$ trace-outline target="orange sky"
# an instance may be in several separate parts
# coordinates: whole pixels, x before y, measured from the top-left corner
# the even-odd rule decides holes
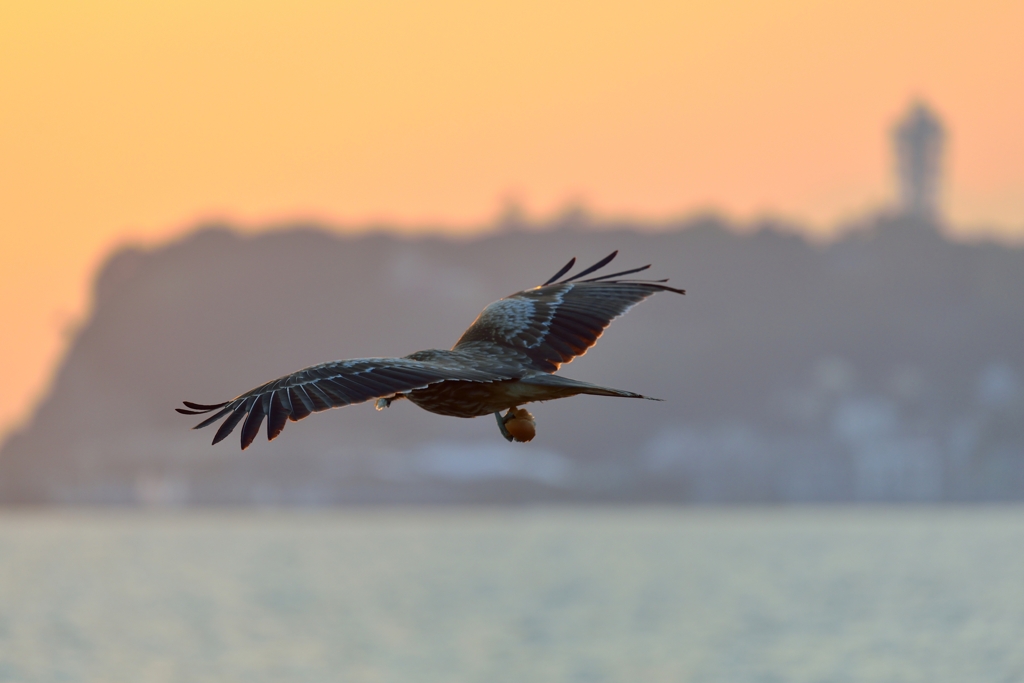
[[[0,374],[0,430],[26,415],[64,347],[65,329],[86,314],[92,271],[110,249],[126,240],[160,243],[208,217],[226,217],[252,226],[300,216],[351,224],[384,217],[407,228],[440,222],[465,232],[495,216],[504,198],[515,197],[536,215],[548,215],[571,201],[582,201],[595,212],[658,219],[713,207],[742,221],[767,212],[807,221],[810,230],[825,231],[836,219],[874,207],[892,196],[887,130],[913,97],[927,98],[951,130],[945,207],[958,230],[1024,239],[1024,4],[1018,0],[916,0],[589,2],[321,2],[250,0],[243,2],[55,2],[0,3]]]

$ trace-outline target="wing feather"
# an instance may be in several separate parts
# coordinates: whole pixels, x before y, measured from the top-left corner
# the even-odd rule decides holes
[[[344,394],[350,397],[350,401],[355,402],[360,395],[365,391],[365,385],[362,386],[358,385],[353,381],[343,376],[331,377],[331,381],[337,385]]]
[[[207,412],[227,405],[227,402],[223,402],[218,404],[200,404],[183,400],[183,404],[188,408],[190,408],[199,412]],[[176,409],[180,411],[181,413],[181,409]]]
[[[303,387],[313,403],[313,412],[321,412],[332,407],[333,402],[343,402],[343,399],[330,397],[320,386],[320,383],[312,383]]]
[[[270,441],[280,435],[288,421],[298,421],[313,413],[329,409],[402,394],[443,381],[470,381],[487,382],[508,379],[510,375],[479,368],[462,367],[457,364],[410,358],[372,358],[340,361],[313,366],[263,385],[222,404],[202,404],[186,402],[187,409],[177,409],[187,415],[218,411],[197,425],[195,429],[206,427],[224,418],[214,437],[213,444],[223,440],[242,422],[241,445],[243,450],[249,446],[258,434],[263,418],[267,418],[267,436]]]
[[[618,255],[618,250],[616,250],[598,262],[564,281],[565,282],[571,282],[579,279],[603,267],[612,261]]]
[[[358,393],[346,388],[342,383],[333,378],[323,378],[318,381],[316,386],[338,404],[345,404],[353,402],[357,398]]]
[[[554,372],[561,365],[583,354],[596,343],[611,321],[651,295],[663,291],[685,294],[683,290],[664,285],[665,280],[618,280],[613,278],[646,270],[646,266],[581,280],[613,261],[618,252],[614,252],[599,262],[568,278],[558,281],[573,265],[573,260],[542,286],[519,292],[488,305],[456,344],[454,350],[470,346],[512,349],[526,355],[534,368],[546,372]]]
[[[264,401],[262,399],[265,394],[256,398],[242,426],[241,435],[242,448],[245,449],[251,444],[258,432],[265,415]]]
[[[271,394],[270,407],[267,419],[267,436],[268,440],[272,440],[282,432],[289,416],[289,412],[285,404],[288,391],[278,389]]]
[[[312,413],[313,405],[302,386],[288,388],[289,396],[292,400],[292,411],[289,417],[293,421],[297,421],[306,417]]]
[[[576,259],[574,256],[570,261],[557,272],[541,286],[545,286],[553,283],[557,281],[570,270],[575,265]]]
[[[229,405],[205,420],[196,426],[195,429],[203,428],[212,424],[234,410],[233,406]]]
[[[249,409],[249,400],[244,400],[236,406],[235,405],[231,414],[221,425],[214,437],[212,443],[215,444],[221,441],[228,436],[235,427],[247,414]]]

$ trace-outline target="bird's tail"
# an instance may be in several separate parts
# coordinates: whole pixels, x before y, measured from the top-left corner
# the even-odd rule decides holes
[[[647,396],[633,392],[595,385],[558,375],[550,375],[546,374],[522,379],[520,383],[565,390],[564,396],[584,394],[603,396],[637,398],[656,401],[662,401],[662,399]]]

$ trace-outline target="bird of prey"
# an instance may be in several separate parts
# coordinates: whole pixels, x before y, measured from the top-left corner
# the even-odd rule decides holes
[[[658,400],[631,392],[593,385],[553,374],[562,365],[585,353],[597,341],[611,321],[651,295],[663,291],[685,294],[684,290],[665,286],[666,280],[620,279],[644,270],[650,265],[611,274],[582,279],[607,265],[618,254],[617,250],[592,266],[562,280],[575,264],[575,257],[544,284],[516,293],[488,305],[450,350],[430,349],[397,358],[371,358],[344,360],[315,365],[267,383],[226,402],[208,405],[186,401],[176,412],[188,415],[215,413],[194,427],[199,430],[223,419],[212,443],[223,441],[241,421],[241,449],[252,444],[266,416],[268,441],[278,437],[288,420],[298,421],[313,413],[375,399],[378,411],[403,398],[432,413],[467,418],[493,414],[506,441],[529,441],[535,434],[534,418],[520,405],[584,394]]]

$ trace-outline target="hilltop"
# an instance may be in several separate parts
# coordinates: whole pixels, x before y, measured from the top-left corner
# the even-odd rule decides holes
[[[342,236],[312,225],[247,236],[223,226],[207,226],[172,244],[149,250],[125,248],[109,257],[96,278],[92,316],[79,331],[36,415],[0,449],[0,501],[24,503],[276,504],[573,501],[667,501],[680,502],[1022,499],[1024,490],[1024,249],[949,241],[933,225],[883,217],[824,246],[768,224],[742,234],[720,220],[704,216],[646,233],[624,223],[587,230],[554,224],[543,230],[506,229],[469,240],[384,235]],[[539,437],[529,445],[505,444],[490,419],[462,420],[431,415],[403,402],[377,414],[368,403],[309,417],[268,445],[263,435],[243,454],[234,436],[211,448],[212,431],[190,431],[195,421],[172,412],[182,399],[219,402],[275,377],[317,362],[349,357],[402,355],[424,348],[449,348],[487,302],[544,281],[572,255],[585,265],[616,249],[622,268],[653,262],[651,273],[689,291],[686,297],[656,296],[614,323],[592,351],[560,371],[567,376],[665,398],[665,403],[582,397],[535,406]]]

